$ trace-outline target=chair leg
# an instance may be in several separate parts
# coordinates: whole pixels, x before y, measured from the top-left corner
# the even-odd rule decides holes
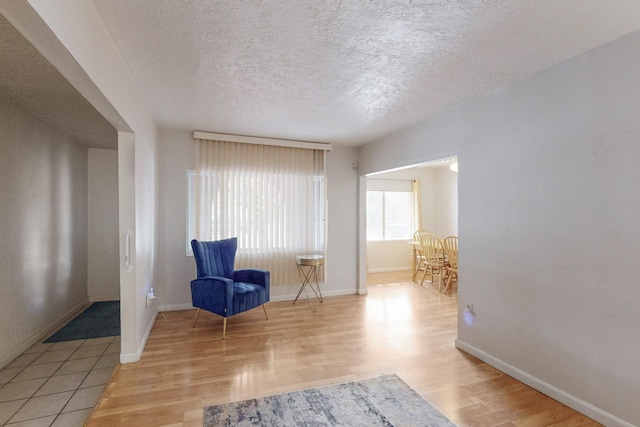
[[[263,308],[266,320],[270,320],[268,318],[267,309],[266,311],[266,306],[264,303],[262,306]]]
[[[420,286],[422,286],[428,272],[431,268],[430,266],[426,265],[425,266],[424,271],[420,284]]]
[[[444,291],[442,292],[446,294],[447,291],[452,282],[454,272],[449,272],[449,275]]]
[[[227,319],[225,316],[223,319],[223,334],[222,339],[225,340],[226,338],[226,333]]]
[[[198,307],[194,322],[193,327],[194,329],[196,326],[196,324],[200,313],[200,309]]]
[[[448,290],[450,285],[451,287],[451,282],[453,282],[453,275],[455,274],[456,276],[456,280],[458,277],[458,273],[455,273],[452,271],[450,271],[449,274],[449,280],[447,280],[447,286],[444,287],[444,289],[443,293],[447,294],[447,288]]]
[[[415,283],[419,271],[423,270],[421,263],[417,263],[415,267],[415,271],[413,272],[412,281],[414,281]]]

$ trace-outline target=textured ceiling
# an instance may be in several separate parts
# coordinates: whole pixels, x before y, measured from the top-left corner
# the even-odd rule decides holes
[[[71,84],[6,20],[4,16],[0,15],[0,95],[8,97],[15,103],[42,121],[57,128],[71,136],[77,142],[85,146],[95,148],[117,148],[117,132]]]
[[[263,1],[93,0],[158,123],[163,127],[351,145],[362,144],[417,122],[430,115],[525,78],[548,67],[640,28],[640,2],[633,0],[499,0],[365,1],[267,0]]]
[[[93,0],[132,74],[150,111],[162,128],[189,131],[198,130],[254,136],[360,145],[420,121],[428,116],[489,93],[640,28],[640,0],[489,0],[373,1],[262,0]],[[89,146],[115,148],[115,130],[3,17],[0,21],[0,94],[6,95],[38,117],[61,128]],[[6,5],[25,0],[0,0]]]

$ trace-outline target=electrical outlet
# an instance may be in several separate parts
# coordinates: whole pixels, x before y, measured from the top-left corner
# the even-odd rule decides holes
[[[473,303],[467,303],[466,307],[466,311],[470,313],[474,313],[474,307]]]
[[[152,302],[156,297],[153,291],[153,288],[151,288],[147,294],[146,297],[146,305],[147,307],[151,305]]]

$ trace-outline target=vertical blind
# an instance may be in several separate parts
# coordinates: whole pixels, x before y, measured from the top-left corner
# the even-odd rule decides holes
[[[232,237],[238,237],[238,250],[236,256],[236,268],[262,268],[270,271],[272,285],[296,283],[299,279],[294,256],[304,253],[323,254],[325,243],[325,188],[324,151],[311,149],[196,139],[195,212],[196,237],[201,240],[217,240]]]

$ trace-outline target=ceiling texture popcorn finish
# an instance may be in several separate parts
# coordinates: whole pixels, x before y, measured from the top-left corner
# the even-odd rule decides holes
[[[431,114],[488,93],[611,40],[640,27],[640,2],[591,0],[405,1],[275,1],[160,1],[98,0],[94,1],[159,124],[164,127],[352,145],[362,144],[417,122]]]
[[[114,148],[117,140],[117,133],[113,126],[97,112],[89,102],[59,73],[57,69],[42,56],[4,17],[0,14],[0,95],[9,97],[12,101],[41,120],[63,130],[81,144],[95,148]]]
[[[365,1],[267,0],[228,1],[222,0],[92,0],[125,61],[154,118],[162,128],[189,131],[199,130],[241,135],[333,143],[339,145],[361,145],[418,122],[427,117],[529,77],[542,70],[640,28],[640,2],[633,0],[500,0]]]

